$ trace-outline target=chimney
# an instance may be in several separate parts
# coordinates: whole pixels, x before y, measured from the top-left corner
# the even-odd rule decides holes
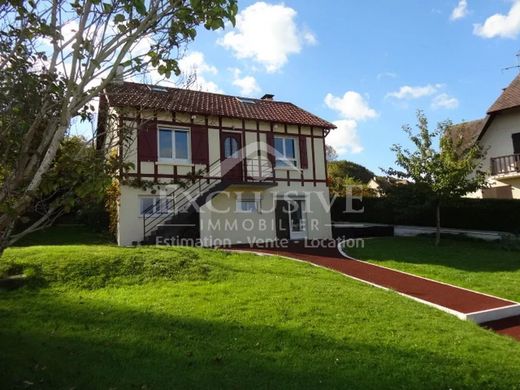
[[[121,65],[118,65],[117,69],[116,67],[116,72],[113,81],[115,83],[122,84],[124,80],[124,73],[125,67]]]
[[[261,97],[261,101],[262,100],[272,101],[274,97],[274,95],[272,94],[265,94]]]

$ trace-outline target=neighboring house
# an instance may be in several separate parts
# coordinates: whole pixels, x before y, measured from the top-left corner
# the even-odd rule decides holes
[[[100,105],[98,146],[132,164],[126,180],[121,180],[118,210],[118,244],[125,245],[140,243],[194,243],[209,246],[287,239],[322,239],[331,237],[331,227],[325,155],[325,137],[334,125],[290,103],[273,100],[273,95],[266,95],[260,100],[196,91],[125,82],[117,82],[110,85],[100,97]],[[116,147],[108,140],[118,140]]]
[[[489,109],[485,118],[452,126],[451,137],[462,137],[464,146],[477,141],[488,152],[483,168],[489,174],[488,187],[469,196],[487,198],[520,199],[520,75],[518,75],[502,93]]]
[[[381,197],[390,189],[395,186],[410,184],[406,179],[400,179],[388,176],[375,176],[367,183],[367,187],[374,191],[377,197]]]

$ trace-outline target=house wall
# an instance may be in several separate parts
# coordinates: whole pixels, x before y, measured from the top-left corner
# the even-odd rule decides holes
[[[498,114],[494,117],[486,131],[478,143],[487,151],[486,159],[483,168],[491,175],[491,158],[509,155],[513,154],[512,134],[516,133],[520,133],[520,109],[515,109]],[[491,187],[496,187],[511,186],[512,197],[516,199],[520,199],[520,175],[505,175],[501,176],[489,176],[488,185]],[[485,191],[480,190],[467,196],[472,197],[487,197],[485,196],[495,197],[492,191]],[[506,191],[499,191],[498,196],[503,197]]]
[[[247,155],[258,156],[258,149],[262,158],[267,159],[267,134],[272,133],[287,136],[305,135],[307,152],[308,165],[307,169],[275,169],[275,179],[277,186],[262,192],[262,205],[272,203],[275,198],[289,192],[293,196],[306,196],[309,209],[308,238],[331,238],[330,216],[328,208],[329,194],[326,182],[326,171],[324,133],[324,129],[261,121],[163,112],[155,113],[149,110],[139,112],[131,109],[119,109],[119,123],[130,130],[127,137],[130,141],[128,147],[120,151],[126,161],[132,163],[131,178],[155,182],[156,193],[169,194],[175,187],[174,183],[182,180],[191,173],[208,167],[201,164],[175,164],[160,162],[140,161],[138,154],[138,143],[137,130],[140,123],[157,118],[158,124],[182,126],[201,125],[208,127],[209,164],[220,159],[220,138],[223,131],[233,131],[241,133],[243,145]],[[230,197],[222,194],[213,199],[211,204],[204,206],[201,213],[201,238],[230,239],[232,243],[245,242],[249,239],[271,240],[275,239],[276,229],[271,226],[274,221],[274,210],[251,214],[239,214],[232,212],[226,215],[211,210],[213,203],[216,209],[228,208],[235,210],[237,190],[230,190]],[[119,206],[118,241],[119,245],[128,245],[143,239],[143,220],[140,214],[140,197],[152,195],[151,190],[145,190],[128,185],[122,185]],[[236,219],[240,227],[245,219],[251,220],[258,226],[252,232],[241,229],[227,232],[213,228],[220,221],[224,227],[226,218]],[[269,228],[263,231],[259,226],[261,219],[270,223]],[[211,176],[220,176],[220,169],[216,165],[216,170],[212,169]],[[300,162],[299,142],[295,142],[297,158]]]
[[[253,188],[242,188],[239,192],[232,189],[217,196],[210,202],[202,207],[200,213],[200,231],[202,243],[208,246],[227,244],[249,244],[255,242],[274,241],[276,237],[275,203],[277,199],[290,198],[305,199],[306,237],[308,239],[328,239],[332,238],[331,228],[329,190],[324,184],[316,187],[308,184],[301,186],[288,186],[283,184],[263,191]],[[236,213],[237,198],[240,196],[253,198],[256,194],[259,204],[259,210],[252,213]]]
[[[220,242],[235,244],[240,243],[246,243],[250,240],[256,240],[267,241],[276,239],[276,231],[274,205],[275,199],[286,197],[302,199],[306,201],[307,239],[331,239],[331,222],[329,209],[330,203],[328,189],[323,183],[315,187],[311,184],[287,185],[283,183],[277,186],[264,190],[254,187],[228,188],[200,209],[200,227],[201,239],[207,246]],[[122,185],[118,213],[119,217],[117,241],[119,245],[128,246],[143,239],[143,218],[140,214],[140,197],[153,195],[149,190]],[[241,196],[248,199],[256,196],[260,203],[259,212],[247,213],[236,212],[237,199]],[[155,195],[170,193],[176,187],[169,185],[159,185]]]
[[[263,146],[267,141],[267,134],[271,132],[276,135],[291,136],[297,137],[301,135],[306,136],[308,165],[307,169],[291,170],[275,168],[275,177],[277,181],[283,181],[289,184],[294,181],[311,182],[316,186],[320,183],[326,183],[326,170],[324,129],[270,122],[199,115],[192,115],[185,113],[178,113],[156,112],[148,110],[119,109],[120,122],[125,128],[130,129],[127,137],[130,141],[125,149],[121,151],[126,161],[132,163],[133,167],[129,171],[130,176],[137,177],[144,180],[164,181],[164,179],[175,180],[180,179],[193,172],[204,169],[206,165],[196,164],[176,164],[161,162],[139,161],[137,129],[140,123],[156,119],[159,125],[181,126],[188,128],[192,125],[208,126],[209,164],[220,159],[220,136],[223,131],[233,131],[241,133],[243,145],[248,152],[255,154],[258,149],[258,142]],[[296,141],[296,152],[298,162],[300,157],[299,145]],[[263,148],[260,155],[267,160],[267,151]]]

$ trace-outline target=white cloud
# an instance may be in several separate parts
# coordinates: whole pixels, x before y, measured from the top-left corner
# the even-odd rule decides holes
[[[325,102],[328,107],[339,112],[341,116],[347,119],[359,120],[363,120],[376,117],[378,114],[374,109],[370,108],[367,102],[362,95],[354,91],[348,91],[341,97],[336,97],[329,93],[325,96]]]
[[[432,103],[431,105],[433,109],[454,109],[458,107],[459,106],[459,102],[457,98],[451,96],[446,93],[441,93],[433,98]]]
[[[327,137],[326,143],[334,147],[339,156],[349,153],[355,154],[364,151],[357,131],[357,122],[354,120],[345,119],[332,122],[338,127],[332,130]]]
[[[191,75],[195,75],[195,82],[188,88],[195,90],[199,90],[208,92],[221,93],[223,92],[215,82],[207,80],[207,75],[215,75],[219,72],[216,67],[207,63],[204,58],[204,54],[197,51],[195,51],[179,60],[179,67],[183,76],[188,77]]]
[[[349,153],[359,153],[363,151],[360,138],[357,131],[358,121],[366,120],[372,118],[378,117],[378,114],[358,92],[352,91],[348,91],[341,97],[337,97],[329,93],[326,96],[324,100],[326,105],[339,113],[343,119],[333,122],[337,127],[337,129],[332,130],[327,137],[327,143],[335,148],[340,156]]]
[[[411,86],[407,85],[403,86],[397,91],[391,92],[386,95],[386,97],[392,97],[398,99],[415,99],[420,98],[426,96],[430,96],[436,93],[439,89],[444,86],[441,84],[430,84],[423,86]]]
[[[458,20],[463,18],[467,16],[468,12],[468,5],[467,0],[459,0],[458,4],[457,5],[452,11],[450,18],[452,20]]]
[[[237,59],[252,59],[262,64],[268,72],[274,72],[282,68],[287,61],[289,55],[299,53],[304,44],[316,44],[316,37],[309,31],[300,29],[295,22],[297,12],[293,9],[282,4],[274,5],[263,2],[257,2],[246,8],[237,15],[235,29],[226,34],[216,42],[227,49],[231,49]]]
[[[256,80],[253,76],[248,76],[240,77],[241,73],[240,69],[232,69],[233,74],[233,79],[232,84],[240,89],[240,94],[250,96],[259,92],[261,89]]]
[[[515,0],[515,1],[507,15],[499,14],[495,14],[487,18],[483,24],[475,24],[473,31],[475,35],[485,38],[493,38],[498,37],[515,39],[520,31],[520,0]]]

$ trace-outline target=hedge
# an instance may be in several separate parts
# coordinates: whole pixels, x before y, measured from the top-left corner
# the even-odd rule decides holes
[[[465,198],[448,201],[441,208],[441,226],[448,228],[459,228],[481,230],[491,230],[508,232],[520,234],[520,200],[486,199],[470,199]],[[332,221],[351,222],[363,222],[402,225],[435,226],[435,210],[432,204],[409,206],[403,209],[399,207],[389,198],[364,198],[361,202],[355,199],[352,205],[354,210],[365,209],[361,213],[346,212],[347,203],[345,198],[337,198],[332,204],[331,213]]]

